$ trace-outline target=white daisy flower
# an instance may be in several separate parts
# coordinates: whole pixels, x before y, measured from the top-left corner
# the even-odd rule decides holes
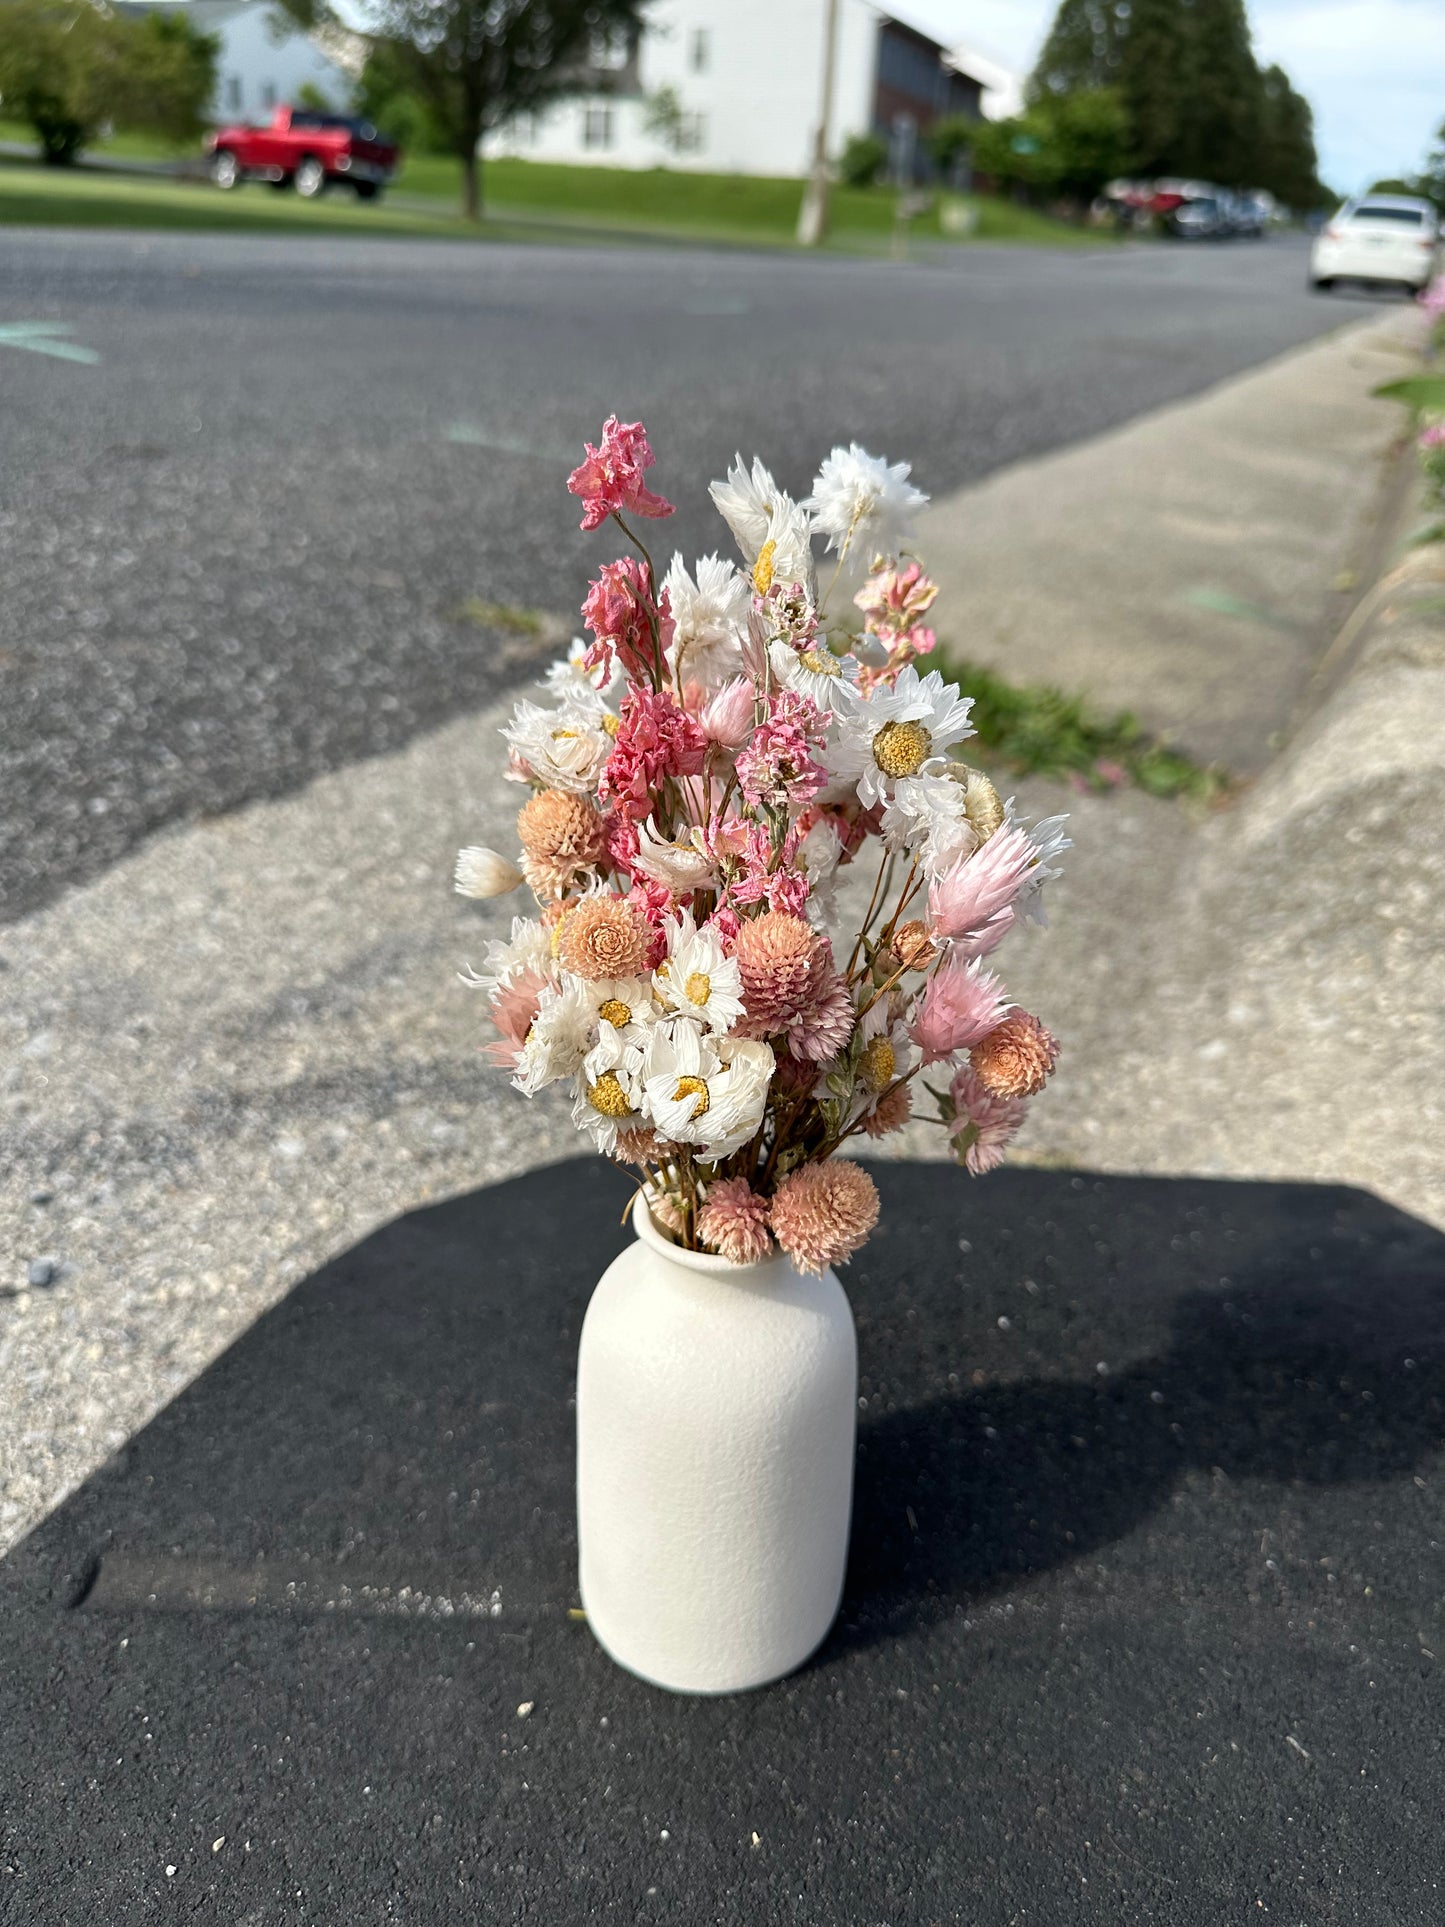
[[[709,490],[712,500],[732,532],[747,563],[752,566],[766,538],[774,504],[781,492],[768,469],[755,457],[750,471],[738,453],[724,480],[711,482]]]
[[[509,859],[489,847],[475,846],[463,849],[458,854],[454,874],[454,887],[457,893],[477,899],[489,899],[506,894],[519,886],[524,879],[521,870]]]
[[[677,895],[685,895],[713,880],[716,866],[703,846],[703,831],[695,826],[686,841],[674,842],[667,840],[656,827],[654,819],[650,817],[638,828],[639,852],[630,862],[631,870],[663,884]]]
[[[769,660],[775,684],[807,695],[825,714],[834,713],[845,706],[844,690],[857,681],[860,666],[855,656],[836,656],[821,639],[800,652],[784,641],[774,641],[769,648]]]
[[[642,1110],[642,1085],[643,1051],[636,1043],[625,1040],[621,1032],[604,1019],[598,1041],[585,1058],[577,1074],[572,1113],[574,1123],[588,1134],[600,1152],[611,1156],[616,1150],[619,1130],[640,1129],[647,1121]]]
[[[597,1017],[587,987],[578,978],[567,976],[559,987],[544,990],[516,1063],[512,1084],[525,1095],[531,1096],[554,1082],[577,1075],[597,1033]]]
[[[709,1031],[720,1036],[728,1032],[744,1012],[739,965],[725,953],[719,934],[711,927],[697,928],[691,910],[686,910],[672,922],[668,937],[668,956],[655,972],[653,981],[658,997],[672,1010],[697,1020]]]
[[[657,1025],[642,1065],[644,1108],[660,1135],[672,1141],[697,1145],[707,1159],[718,1159],[741,1147],[757,1130],[762,1121],[775,1060],[770,1046],[754,1040],[710,1037],[686,1017]]]
[[[675,631],[670,655],[675,674],[713,689],[740,672],[742,665],[742,640],[751,604],[750,584],[734,565],[714,554],[698,559],[695,577],[688,573],[680,553],[675,555],[661,586],[668,596]]]
[[[865,804],[886,803],[900,781],[942,771],[944,752],[973,732],[967,720],[972,704],[935,669],[921,678],[912,664],[902,669],[892,687],[877,686],[865,696],[850,687],[845,693],[846,707],[836,719],[838,739],[823,752],[830,772],[837,777],[855,777],[858,795]]]
[[[478,971],[469,967],[461,973],[464,982],[491,995],[508,986],[529,971],[553,972],[554,966],[550,944],[550,932],[537,918],[514,917],[509,939],[489,939],[482,970]]]
[[[581,684],[558,709],[549,710],[527,701],[518,702],[513,721],[500,732],[542,783],[550,787],[587,795],[595,792],[614,743],[607,723],[615,724],[597,694]]]
[[[565,701],[583,689],[605,699],[625,683],[625,675],[614,659],[610,673],[605,667],[587,668],[583,659],[590,645],[585,637],[572,637],[567,655],[554,661],[544,673],[540,685],[559,701]]]
[[[575,980],[580,983],[593,1013],[593,1042],[602,1034],[602,1026],[610,1025],[626,1043],[644,1046],[658,1015],[652,984],[646,978]]]
[[[908,463],[889,464],[854,443],[847,448],[836,446],[823,461],[805,506],[811,512],[813,531],[827,537],[828,551],[865,559],[879,553],[895,557],[912,537],[912,519],[929,498],[907,480],[912,470]]]

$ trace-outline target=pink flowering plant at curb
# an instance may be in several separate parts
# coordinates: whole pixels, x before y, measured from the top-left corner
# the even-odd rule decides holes
[[[1068,843],[1060,817],[1028,827],[961,756],[971,705],[940,673],[917,668],[935,645],[927,617],[938,590],[909,552],[912,519],[925,500],[903,464],[888,465],[854,444],[827,456],[806,501],[791,500],[759,461],[736,463],[710,490],[742,561],[709,554],[688,570],[679,554],[661,577],[635,525],[674,513],[644,479],[654,460],[643,426],[610,419],[569,480],[586,532],[614,523],[634,552],[602,567],[582,607],[588,634],[545,676],[545,702],[522,701],[506,730],[509,776],[528,790],[517,816],[518,856],[472,847],[458,856],[456,888],[481,899],[529,887],[537,904],[466,978],[486,993],[494,1032],[483,1053],[526,1095],[557,1088],[570,1098],[574,1121],[600,1152],[637,1170],[655,1221],[682,1246],[753,1265],[779,1250],[810,1273],[844,1261],[867,1239],[879,1212],[872,1178],[843,1152],[854,1139],[887,1137],[909,1121],[922,1069],[957,1161],[975,1175],[994,1168],[1053,1069],[1059,1048],[1040,1020],[1010,1003],[992,955],[1021,922],[1041,922],[1040,894]],[[841,930],[834,894],[839,871],[866,864],[867,910]]]

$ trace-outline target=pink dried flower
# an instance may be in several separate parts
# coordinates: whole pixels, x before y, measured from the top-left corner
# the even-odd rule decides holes
[[[656,792],[665,778],[702,773],[707,745],[699,725],[682,710],[669,690],[654,691],[633,685],[624,699],[618,733],[599,787],[599,794],[640,822],[648,818],[656,805]]]
[[[970,1064],[981,1086],[998,1098],[1020,1098],[1034,1095],[1041,1090],[1054,1069],[1059,1055],[1059,1043],[1036,1017],[1022,1010],[1013,1012],[970,1048]]]
[[[1422,429],[1418,439],[1418,446],[1422,451],[1429,452],[1445,447],[1445,422],[1435,422]]]
[[[749,1031],[758,1037],[783,1029],[795,1015],[815,1003],[831,968],[831,957],[824,938],[801,918],[772,910],[741,924],[733,951],[740,970]]]
[[[723,685],[704,703],[698,718],[703,733],[709,740],[735,750],[745,744],[755,727],[756,700],[752,683],[747,678],[738,677]]]
[[[499,1037],[482,1046],[482,1055],[490,1064],[510,1071],[515,1068],[518,1056],[537,1014],[542,991],[549,986],[550,979],[542,969],[529,968],[498,988],[489,1004],[489,1014],[499,1033]]]
[[[922,1050],[924,1065],[938,1062],[974,1045],[999,1025],[1008,1007],[999,980],[976,960],[966,964],[957,958],[949,958],[930,978],[910,1024],[910,1034]]]
[[[671,645],[673,629],[668,592],[654,602],[644,567],[636,558],[624,557],[603,566],[582,605],[582,618],[595,639],[582,656],[583,667],[611,674],[614,656],[630,680],[653,682],[663,652]]]
[[[557,957],[564,969],[587,980],[624,979],[646,974],[654,934],[635,906],[614,896],[599,894],[584,897],[569,909],[558,930]]]
[[[902,568],[888,566],[874,572],[854,597],[855,606],[872,619],[870,627],[904,630],[913,628],[932,605],[938,594],[938,586],[915,561]]]
[[[1037,860],[1037,850],[1031,839],[1018,827],[1008,827],[997,832],[971,854],[958,860],[929,887],[929,920],[933,936],[952,940],[958,953],[967,958],[984,956],[1002,940],[1016,920],[1011,906],[1029,872]]]
[[[826,1268],[846,1261],[866,1240],[879,1216],[879,1198],[873,1180],[861,1166],[846,1160],[831,1159],[821,1163],[805,1163],[782,1180],[772,1201],[771,1224],[780,1244],[799,1271],[820,1275]]]
[[[539,899],[563,896],[580,875],[591,871],[603,860],[606,845],[602,818],[589,801],[568,792],[544,789],[529,800],[518,813],[517,830],[522,847],[522,870]]]
[[[816,705],[806,696],[786,690],[768,700],[767,715],[735,762],[742,794],[754,806],[779,810],[799,808],[812,800],[824,785],[827,776],[811,753],[821,740],[824,721]]]
[[[568,477],[567,490],[585,501],[581,528],[585,533],[596,529],[610,515],[624,511],[650,518],[661,518],[675,513],[673,505],[644,485],[643,474],[655,461],[642,423],[623,424],[612,414],[604,425],[600,448],[585,442],[586,458]]]
[[[877,1138],[891,1134],[903,1126],[911,1115],[912,1091],[908,1084],[899,1082],[887,1088],[871,1111],[863,1119],[862,1128],[867,1135]]]
[[[1005,1150],[1019,1128],[1028,1109],[1022,1099],[998,1097],[984,1087],[970,1066],[966,1065],[957,1070],[949,1089],[957,1116],[950,1135],[955,1156],[973,1176],[984,1175],[1001,1164]]]
[[[651,1126],[642,1126],[629,1129],[618,1129],[615,1151],[615,1156],[619,1161],[641,1166],[657,1162],[664,1156],[665,1145]]]
[[[768,1227],[769,1204],[767,1200],[752,1190],[745,1177],[719,1179],[709,1186],[705,1201],[697,1214],[696,1227],[703,1244],[737,1265],[755,1264],[767,1256],[773,1244]]]

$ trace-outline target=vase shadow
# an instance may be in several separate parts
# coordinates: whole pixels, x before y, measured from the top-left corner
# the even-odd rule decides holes
[[[823,1657],[965,1609],[1015,1582],[1079,1560],[1125,1538],[1165,1507],[1191,1469],[1227,1478],[1318,1486],[1408,1478],[1445,1439],[1445,1237],[1369,1199],[1385,1230],[1375,1263],[1361,1268],[1357,1250],[1330,1266],[1318,1245],[1307,1247],[1307,1268],[1294,1273],[1287,1250],[1227,1279],[1227,1292],[1190,1292],[1172,1306],[1170,1343],[1119,1371],[1081,1379],[1027,1377],[926,1399],[860,1424],[851,1558],[842,1615]]]

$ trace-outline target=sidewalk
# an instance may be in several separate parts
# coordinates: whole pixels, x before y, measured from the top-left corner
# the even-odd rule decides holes
[[[12,1396],[0,1420],[0,1545],[14,1540],[295,1283],[397,1213],[578,1151],[565,1109],[519,1099],[475,1061],[482,1011],[454,973],[511,914],[460,903],[447,888],[458,843],[506,839],[517,796],[501,779],[496,730],[510,702],[286,799],[161,836],[99,880],[3,934],[7,1000],[0,1027],[0,1150],[11,1173],[0,1238],[11,1255],[0,1310],[0,1372]],[[1076,848],[1051,900],[1052,932],[1013,944],[1006,965],[1013,994],[1043,1010],[1066,1044],[1062,1069],[1022,1145],[1033,1161],[1114,1170],[1347,1179],[1445,1223],[1438,1086],[1445,920],[1440,622],[1404,599],[1351,676],[1237,811],[1201,830],[1183,810],[1136,794],[1073,799],[1044,783],[1019,786],[1030,813],[1073,807]],[[1335,356],[1365,388],[1397,354],[1365,331],[1275,364],[1185,407],[1027,470],[1028,525],[1002,517],[997,503],[1023,482],[1007,475],[933,512],[934,557],[945,575],[959,568],[938,537],[993,526],[1022,569],[1024,531],[1071,500],[1106,499],[1132,473],[1117,444],[1145,440],[1159,501],[1197,489],[1201,440],[1223,411],[1243,447],[1252,420],[1264,449],[1239,456],[1262,474],[1284,410],[1299,407],[1301,365]],[[1380,454],[1398,421],[1336,399],[1356,424],[1350,460],[1317,443],[1328,482],[1277,493],[1268,523],[1209,549],[1263,582],[1273,553],[1287,554],[1303,626],[1323,621],[1348,542],[1366,543]],[[1259,631],[1218,612],[1195,611],[1189,649],[1137,664],[1159,701],[1217,639],[1275,727],[1299,699],[1314,657],[1299,639],[1259,665]],[[1115,631],[1144,635],[1144,597],[1120,630],[1121,580],[1097,570],[1079,578],[1047,664],[1066,683]],[[1200,582],[1200,518],[1163,517],[1150,536],[1156,619],[1168,629],[1167,582]],[[1038,570],[1036,608],[1063,607],[1064,573]],[[1249,732],[1250,704],[1235,704],[1219,748],[1233,754]],[[1220,566],[1206,579],[1231,592],[1244,580]],[[1008,667],[1031,674],[1045,658],[1012,654]],[[937,1134],[898,1150],[938,1154]],[[972,547],[970,568],[999,567]]]
[[[1052,457],[1021,463],[932,507],[919,541],[940,583],[940,638],[960,656],[1017,679],[1085,691],[1107,710],[1130,709],[1204,762],[1219,760],[1242,775],[1261,771],[1292,723],[1315,662],[1349,610],[1354,586],[1369,570],[1377,541],[1383,482],[1406,425],[1400,405],[1372,397],[1373,387],[1408,370],[1422,332],[1414,309],[1396,305],[1363,322],[1342,302],[1340,331],[1192,399]]]

